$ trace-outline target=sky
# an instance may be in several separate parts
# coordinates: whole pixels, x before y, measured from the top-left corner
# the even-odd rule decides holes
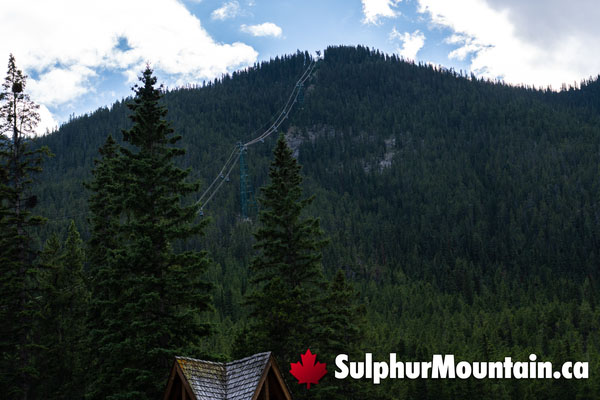
[[[131,88],[147,63],[151,65],[160,81],[170,88],[207,81],[272,58],[299,50],[313,52],[331,45],[364,45],[417,62],[429,63],[516,85],[559,88],[564,84],[573,86],[600,73],[600,23],[600,8],[594,0],[212,0],[22,0],[3,3],[0,8],[0,77],[4,76],[1,61],[8,62],[9,53],[14,54],[18,66],[29,76],[26,90],[40,107],[41,122],[37,132],[52,130],[72,117],[93,111],[132,94]]]

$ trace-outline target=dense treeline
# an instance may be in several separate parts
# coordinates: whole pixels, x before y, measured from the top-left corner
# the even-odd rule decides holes
[[[418,65],[362,47],[329,47],[305,87],[304,100],[281,128],[304,170],[303,192],[316,196],[305,212],[320,217],[320,225],[331,240],[323,250],[324,274],[331,278],[341,268],[360,294],[358,299],[366,311],[364,334],[357,348],[385,359],[388,352],[397,352],[400,358],[427,361],[435,353],[454,353],[458,359],[479,360],[525,359],[531,353],[557,364],[566,360],[590,361],[589,381],[548,380],[388,381],[379,386],[364,385],[370,397],[460,398],[470,394],[494,398],[597,398],[600,394],[597,375],[600,364],[600,312],[598,307],[600,247],[600,186],[598,166],[600,81],[591,80],[579,88],[559,92],[514,87],[476,79],[428,65]],[[309,61],[308,54],[299,53],[269,61],[198,88],[167,91],[161,101],[169,110],[167,117],[188,153],[177,162],[206,186],[220,169],[232,146],[261,128],[283,104],[291,87]],[[46,163],[36,187],[40,204],[37,211],[50,220],[37,234],[41,244],[54,232],[65,235],[72,218],[86,241],[90,236],[88,196],[81,183],[90,179],[94,158],[110,133],[119,141],[121,129],[131,129],[126,100],[66,123],[59,131],[39,140],[57,155]],[[213,284],[213,334],[202,341],[197,352],[226,359],[234,355],[234,342],[248,322],[248,310],[242,305],[253,284],[248,269],[255,252],[252,248],[254,224],[239,220],[237,177],[233,177],[204,210],[210,219],[203,238],[190,240],[188,249],[208,249],[213,260],[205,278]],[[274,138],[249,148],[250,171],[255,188],[266,185]]]

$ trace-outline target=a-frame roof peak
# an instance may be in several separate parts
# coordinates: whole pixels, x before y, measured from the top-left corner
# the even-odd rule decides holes
[[[264,352],[226,363],[201,360],[185,357],[176,357],[176,362],[192,390],[197,400],[251,400],[255,393],[271,357],[271,352]]]

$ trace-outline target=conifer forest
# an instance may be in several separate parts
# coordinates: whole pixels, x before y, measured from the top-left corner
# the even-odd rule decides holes
[[[29,97],[27,78],[11,55],[0,95],[0,399],[162,399],[175,355],[225,362],[267,351],[273,352],[294,399],[600,399],[600,81],[595,78],[559,91],[493,82],[460,72],[408,61],[362,46],[331,46],[319,57],[303,52],[278,57],[200,85],[166,89],[147,66],[128,98],[70,120],[48,135],[32,135],[39,118],[38,107]],[[375,360],[388,360],[391,352],[404,361],[431,361],[433,354],[453,354],[457,360],[476,361],[529,360],[530,353],[557,366],[569,360],[589,363],[589,379],[385,379],[376,385],[369,379],[335,379],[335,356],[342,353],[359,362],[370,352]],[[327,365],[327,373],[317,385],[300,385],[288,371],[308,349]],[[284,108],[293,92],[293,108]],[[276,123],[268,136],[259,136]]]

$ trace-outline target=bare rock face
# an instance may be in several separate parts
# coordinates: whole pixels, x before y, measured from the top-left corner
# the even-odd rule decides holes
[[[300,146],[307,141],[314,143],[318,137],[335,137],[337,133],[334,128],[326,126],[314,127],[309,129],[301,130],[296,127],[291,126],[285,134],[285,138],[293,153],[293,157],[298,158],[300,151]],[[393,158],[396,154],[396,140],[393,136],[385,140],[385,152],[382,157],[374,161],[373,159],[363,161],[363,168],[365,172],[376,171],[381,172],[387,168],[391,167]],[[356,139],[358,142],[363,141],[371,141],[375,139],[374,135],[367,132],[361,132],[356,134]],[[348,134],[353,135],[352,130]]]

